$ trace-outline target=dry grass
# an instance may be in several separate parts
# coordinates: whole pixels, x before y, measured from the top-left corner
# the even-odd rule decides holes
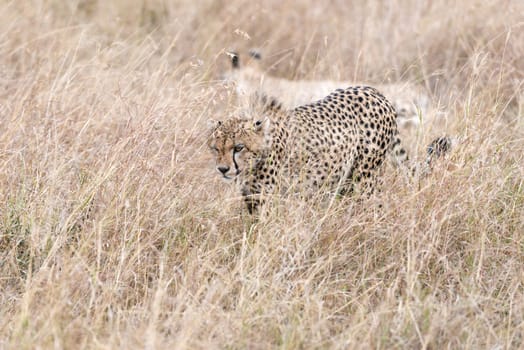
[[[304,2],[299,5],[273,0],[257,5],[250,1],[75,0],[2,1],[0,14],[0,348],[430,348],[521,348],[524,341],[524,9],[521,1],[422,1],[418,0]],[[236,189],[225,186],[215,174],[202,132],[209,117],[219,117],[232,108],[230,93],[213,80],[228,63],[221,50],[259,46],[274,60],[281,60],[272,74],[292,78],[353,79],[379,82],[409,80],[423,84],[449,116],[440,124],[411,135],[412,152],[420,154],[431,137],[445,133],[458,136],[463,140],[450,159],[439,163],[435,172],[418,186],[410,186],[396,176],[385,176],[386,188],[377,200],[388,204],[379,211],[345,198],[330,205],[288,197],[275,200],[258,220],[253,220],[242,210]]]

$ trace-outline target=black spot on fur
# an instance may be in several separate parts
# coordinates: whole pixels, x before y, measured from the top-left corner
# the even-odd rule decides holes
[[[430,156],[434,156],[439,157],[443,154],[447,152],[451,149],[451,139],[448,137],[438,137],[431,142],[427,149],[427,154]]]

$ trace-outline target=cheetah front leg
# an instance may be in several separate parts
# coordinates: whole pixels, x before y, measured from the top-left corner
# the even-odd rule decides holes
[[[246,196],[245,198],[244,196],[244,201],[248,210],[249,214],[253,214],[256,213],[260,205],[260,201],[250,196]]]
[[[249,214],[253,214],[256,213],[262,202],[261,199],[260,193],[257,193],[256,188],[254,188],[247,183],[245,183],[242,187],[241,193],[245,204],[248,210]]]
[[[265,197],[269,194],[273,193],[274,189],[274,186],[270,184],[260,184],[260,182],[252,182],[246,181],[243,185],[241,191],[243,198],[245,204],[250,214],[256,214],[261,206],[265,203]]]

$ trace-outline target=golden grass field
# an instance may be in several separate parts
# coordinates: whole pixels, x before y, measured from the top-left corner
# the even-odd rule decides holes
[[[261,348],[304,349],[316,348],[357,349],[519,349],[524,345],[524,3],[519,0],[476,0],[306,1],[294,3],[290,1],[138,0],[15,0],[0,2],[0,322],[0,349],[154,348],[159,349]],[[304,202],[291,196],[274,199],[256,219],[247,215],[237,189],[219,179],[205,141],[208,118],[221,119],[235,109],[234,93],[217,78],[230,66],[224,50],[262,48],[265,68],[272,66],[271,74],[290,79],[352,79],[374,83],[409,81],[424,87],[443,116],[405,134],[406,144],[414,158],[423,156],[426,146],[435,136],[451,135],[461,140],[448,157],[437,162],[433,174],[415,183],[404,180],[393,167],[384,177],[385,186],[377,197],[360,203],[349,197],[328,203],[314,199]]]

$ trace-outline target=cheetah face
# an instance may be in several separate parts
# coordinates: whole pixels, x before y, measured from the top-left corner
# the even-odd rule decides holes
[[[216,121],[212,121],[212,131],[208,141],[208,145],[215,158],[216,164],[216,170],[227,182],[236,178],[240,175],[248,173],[252,170],[256,169],[267,152],[266,132],[268,128],[269,120],[253,120],[238,118],[232,118],[224,122]]]

